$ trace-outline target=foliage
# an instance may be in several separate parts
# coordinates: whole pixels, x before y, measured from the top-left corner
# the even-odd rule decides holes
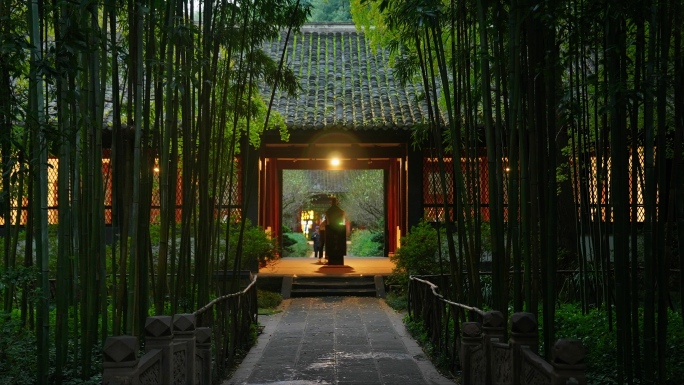
[[[351,18],[349,0],[306,0],[312,7],[311,15],[308,20],[310,22],[351,22]]]
[[[253,323],[251,323],[249,329],[249,335],[248,339],[247,346],[251,347],[255,345],[257,341],[259,333],[259,328],[257,324]],[[244,353],[246,354],[248,352],[241,352],[239,353]]]
[[[93,358],[90,373],[92,373],[90,378],[84,380],[79,377],[80,369],[75,361],[73,354],[70,355],[68,360],[71,364],[65,367],[62,384],[67,385],[97,385],[102,384],[102,377],[104,357],[102,353],[102,346],[98,343],[92,347],[91,352]],[[71,342],[69,351],[73,352],[74,348]],[[54,355],[51,351],[51,360],[55,359]],[[50,368],[54,368],[53,364]]]
[[[18,317],[14,318],[10,318],[8,314],[1,314],[0,319],[0,384],[5,385],[27,385],[36,383],[35,375],[37,368],[36,362],[37,358],[35,354],[26,354],[35,350],[35,334],[31,331],[24,328],[19,322]]]
[[[339,194],[339,205],[346,213],[347,217],[351,219],[354,225],[374,230],[382,230],[384,215],[384,195],[382,170],[353,170],[346,173],[349,179],[345,194]],[[307,207],[312,203],[311,198],[316,194],[327,194],[333,191],[324,191],[325,185],[320,184],[318,178],[327,176],[332,171],[296,170],[283,170],[282,201],[283,224],[296,229],[299,225],[299,214],[301,209]]]
[[[277,243],[276,239],[270,239],[264,230],[259,226],[252,226],[248,219],[245,227],[241,262],[243,266],[267,266],[277,263],[279,257]],[[234,224],[230,229],[229,266],[233,266],[239,236],[240,226]]]
[[[358,257],[369,257],[382,256],[384,245],[383,239],[384,239],[383,233],[378,233],[367,230],[357,230],[352,231],[351,238],[351,243],[348,251],[350,255]]]
[[[283,257],[308,257],[312,251],[311,245],[308,242],[304,234],[296,232],[298,233],[287,233],[283,234]]]
[[[350,218],[355,226],[359,226],[367,228],[373,231],[382,231],[384,218],[384,195],[383,170],[357,170],[350,174],[349,186],[347,191],[344,195],[340,197],[340,207],[344,209],[348,218]]]
[[[395,266],[393,270],[393,276],[396,281],[403,286],[408,286],[408,275],[418,275],[435,274],[440,272],[439,253],[439,245],[436,231],[428,222],[421,221],[418,225],[414,226],[410,231],[407,236],[401,238],[401,246],[394,255],[390,257]]]
[[[493,294],[492,285],[492,276],[488,275],[480,274],[480,284],[482,295],[483,305],[491,307],[492,305]]]
[[[392,308],[397,311],[403,311],[407,310],[408,306],[408,297],[405,291],[394,292],[396,291],[390,291],[386,296],[385,300],[388,305]]]
[[[257,295],[258,307],[264,309],[274,309],[278,307],[281,303],[283,299],[281,295],[275,292],[263,290],[258,290]]]
[[[293,246],[296,242],[296,240],[292,237],[290,236],[290,232],[288,232],[283,234],[283,238],[282,243],[284,251],[285,252],[287,248]]]
[[[304,205],[310,201],[310,188],[311,184],[306,170],[283,170],[282,197],[282,205],[283,225],[292,228],[297,228],[300,220],[299,215],[299,211]]]
[[[18,312],[11,314],[0,314],[0,385],[28,385],[37,383],[36,374],[37,363],[35,354],[27,354],[36,350],[36,334],[22,324]],[[67,385],[86,384],[96,385],[102,383],[102,346],[98,344],[92,347],[93,360],[91,364],[91,372],[95,374],[90,378],[86,380],[79,379],[80,370],[78,361],[74,355],[74,347],[71,341],[68,351],[67,365],[64,370],[62,383]],[[50,353],[51,369],[54,370],[55,353],[54,346]],[[51,314],[50,324],[55,325],[54,310]],[[54,380],[54,373],[51,374]]]
[[[616,355],[617,333],[615,323],[615,312],[613,316],[613,325],[611,330],[608,326],[608,312],[604,309],[591,309],[588,313],[583,315],[580,304],[563,304],[557,311],[554,327],[557,338],[569,338],[581,340],[587,352],[586,362],[588,383],[595,385],[617,384],[617,366]],[[684,353],[684,328],[679,314],[668,310],[668,328],[666,353],[667,367],[667,384],[679,383],[684,372],[684,361],[680,360]],[[640,308],[640,326],[639,333],[643,335],[643,308]],[[540,317],[539,327],[541,332],[543,326]]]
[[[21,265],[14,268],[10,268],[5,270],[0,273],[0,290],[3,290],[11,285],[18,286],[28,285],[30,286],[37,281],[39,273],[35,266],[27,267]]]
[[[418,343],[424,347],[430,343],[427,331],[422,321],[412,319],[412,318],[406,315],[403,320],[405,324],[407,329],[411,335]]]
[[[97,2],[84,6],[71,2],[40,4],[12,0],[0,2],[0,87],[6,97],[0,98],[0,132],[2,157],[0,215],[7,221],[23,207],[36,208],[19,213],[20,225],[32,224],[37,231],[30,245],[22,243],[26,237],[9,230],[12,239],[3,238],[2,279],[4,309],[11,312],[17,295],[6,287],[33,280],[18,267],[23,261],[23,251],[33,245],[34,264],[41,273],[35,287],[47,290],[49,278],[60,282],[54,301],[29,302],[33,328],[36,333],[38,358],[35,383],[47,383],[50,348],[56,358],[54,376],[71,376],[70,382],[90,378],[98,358],[90,349],[103,334],[140,334],[153,297],[155,311],[162,311],[169,302],[174,313],[181,302],[188,312],[209,301],[212,269],[221,261],[242,258],[245,265],[270,264],[278,257],[277,247],[258,227],[247,227],[243,243],[238,246],[236,226],[231,226],[229,245],[222,244],[216,204],[237,204],[231,211],[245,210],[247,199],[225,202],[236,180],[226,179],[239,173],[231,168],[247,142],[258,148],[264,130],[280,130],[280,137],[287,141],[284,120],[265,104],[262,91],[274,86],[293,97],[299,86],[293,72],[262,51],[262,42],[277,39],[285,28],[297,29],[306,19],[310,10],[298,2],[285,0],[197,3],[195,9],[168,7],[166,2],[131,3]],[[113,250],[105,247],[105,224],[110,224],[117,240]],[[46,215],[36,215],[39,211],[60,222],[58,234],[47,228]],[[48,328],[39,327],[55,307],[57,320]],[[180,219],[179,239],[171,239],[168,230]],[[242,157],[241,171],[250,170],[253,160]],[[150,231],[150,221],[161,218],[161,226]],[[79,319],[73,331],[68,329],[70,316]],[[71,359],[77,362],[81,370],[63,365]],[[181,219],[170,212],[180,202]],[[160,199],[152,204],[152,190]],[[125,136],[131,145],[120,146]],[[71,349],[80,356],[70,359]],[[174,241],[177,250],[167,251]]]

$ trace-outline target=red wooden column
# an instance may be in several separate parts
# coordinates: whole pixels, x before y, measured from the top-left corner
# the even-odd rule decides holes
[[[258,225],[266,229],[267,217],[266,203],[267,199],[266,192],[269,190],[265,187],[268,182],[267,172],[268,164],[268,158],[259,158],[259,184],[258,203],[259,207],[258,210],[259,214],[259,218]]]
[[[262,213],[259,225],[266,230],[270,229],[272,238],[280,236],[280,193],[281,187],[279,181],[279,176],[280,172],[276,159],[265,158],[262,167],[263,183],[263,187],[260,193],[260,212]]]
[[[396,250],[397,226],[401,226],[402,211],[401,186],[401,180],[400,176],[401,170],[401,163],[400,159],[394,159],[389,163],[389,167],[386,171],[388,174],[388,178],[386,191],[387,207],[387,219],[388,241],[388,252],[393,254]]]
[[[398,188],[398,207],[397,207],[399,218],[397,225],[399,228],[400,232],[397,236],[402,237],[407,234],[408,213],[407,210],[407,195],[408,191],[407,180],[407,163],[406,158],[398,158],[398,175],[399,179]]]
[[[269,169],[269,175],[271,194],[270,193],[272,205],[271,205],[269,226],[271,227],[271,236],[280,239],[282,230],[281,215],[282,210],[281,206],[282,200],[282,170],[277,165],[277,160],[272,160]]]

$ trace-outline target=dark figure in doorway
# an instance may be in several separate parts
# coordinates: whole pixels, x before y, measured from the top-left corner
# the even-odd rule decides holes
[[[322,256],[322,252],[321,235],[319,230],[319,226],[315,226],[315,230],[311,236],[313,243],[314,257],[320,260],[321,260]]]
[[[333,197],[331,206],[326,212],[326,230],[325,251],[327,260],[329,265],[344,265],[344,256],[346,253],[346,236],[345,213],[338,205],[337,198]]]

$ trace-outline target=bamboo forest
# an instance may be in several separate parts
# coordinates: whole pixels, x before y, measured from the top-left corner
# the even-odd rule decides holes
[[[289,66],[294,59],[266,54],[263,47],[272,40],[301,45],[295,36],[310,20],[314,0],[1,0],[0,5],[0,133],[2,164],[0,203],[0,295],[0,384],[101,384],[104,345],[108,336],[143,336],[147,317],[197,312],[224,294],[241,291],[238,270],[253,270],[279,257],[281,245],[249,218],[263,190],[254,190],[263,135],[276,135],[286,144],[292,131],[272,105],[276,94],[297,97],[304,79]],[[474,307],[502,311],[505,320],[518,311],[538,316],[541,354],[550,357],[553,342],[575,326],[587,349],[608,351],[594,363],[602,367],[600,377],[587,361],[589,384],[681,384],[684,377],[684,59],[684,0],[350,0],[342,5],[373,50],[388,50],[394,76],[418,88],[419,98],[408,102],[427,104],[427,117],[410,129],[411,146],[431,155],[437,171],[432,190],[441,196],[454,195],[427,221],[439,240],[439,258],[425,271],[408,271],[412,274],[442,274],[450,278],[442,293],[452,301]],[[238,348],[228,338],[214,341],[223,361],[233,360]]]

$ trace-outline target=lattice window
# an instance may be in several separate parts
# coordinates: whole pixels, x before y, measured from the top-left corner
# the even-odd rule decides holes
[[[232,217],[240,220],[240,209],[242,200],[241,163],[238,158],[233,183],[223,189],[222,200],[216,202],[216,213],[217,217],[225,219]],[[59,160],[51,157],[48,161],[48,224],[58,224],[58,208],[59,190],[58,186]],[[104,201],[104,220],[107,225],[112,224],[113,182],[113,171],[111,165],[110,150],[103,149],[102,170]],[[159,223],[160,219],[161,198],[160,193],[160,175],[157,166],[159,160],[155,160],[155,164],[152,175],[152,186],[150,223]],[[24,191],[21,204],[14,199],[11,203],[11,213],[10,220],[15,224],[17,215],[21,215],[19,225],[26,225],[28,220],[28,207],[29,201],[28,192]],[[179,167],[177,178],[168,183],[175,183],[176,189],[175,216],[176,223],[181,221],[183,196],[182,171]],[[0,225],[5,225],[5,219],[0,217]],[[232,199],[229,203],[230,193],[232,190]],[[18,165],[15,172],[19,172]],[[2,180],[0,175],[0,184]]]
[[[586,178],[586,182],[588,186],[587,197],[587,202],[592,219],[596,218],[598,212],[602,221],[612,220],[612,209],[610,219],[608,216],[610,201],[611,177],[611,159],[608,157],[602,158],[600,163],[595,155],[589,156],[585,172],[585,176],[575,175],[580,181]],[[636,201],[637,208],[636,219],[639,222],[643,222],[645,218],[644,198],[645,180],[644,172],[645,162],[643,147],[639,147],[636,154],[638,158],[636,164],[636,181],[632,176],[633,158],[630,154],[628,168],[630,205]],[[579,209],[580,201],[579,192],[575,192],[575,201]],[[574,167],[578,172],[582,172],[579,167]],[[633,214],[630,208],[630,217]],[[633,191],[636,186],[636,193]]]
[[[223,221],[233,218],[235,220],[241,220],[242,188],[242,163],[241,158],[235,158],[236,166],[234,169],[234,173],[231,184],[230,182],[230,178],[226,178],[226,184],[222,191],[220,202],[217,202],[218,207],[216,207],[218,217]]]
[[[423,164],[423,198],[424,218],[428,221],[444,221],[444,203],[447,202],[449,206],[453,205],[454,192],[453,173],[453,162],[451,158],[444,158],[444,172],[446,188],[446,197],[443,193],[439,159],[433,157],[425,156]],[[451,213],[453,218],[453,210]]]
[[[483,220],[489,220],[489,195],[487,160],[485,156],[481,156],[474,158],[462,158],[459,163],[465,184],[466,201],[474,208],[479,207]],[[437,158],[424,155],[423,187],[424,195],[423,199],[425,219],[429,221],[444,220],[444,199],[440,183],[439,163]],[[451,219],[454,220],[454,198],[455,194],[454,163],[451,157],[444,158],[445,166],[447,193],[446,199],[451,215]],[[504,184],[508,178],[504,174]],[[508,167],[505,161],[503,167]],[[475,214],[474,210],[471,214]]]

